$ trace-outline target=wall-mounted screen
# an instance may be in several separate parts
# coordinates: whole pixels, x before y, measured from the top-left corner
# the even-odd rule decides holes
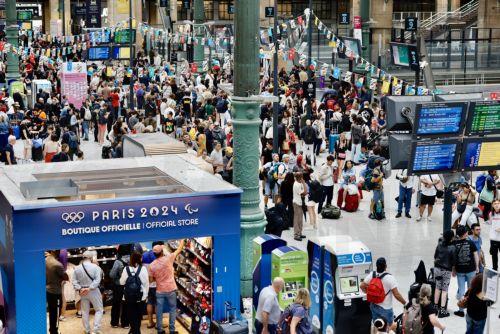
[[[500,101],[478,101],[474,102],[471,102],[469,110],[469,115],[467,123],[466,132],[469,135],[479,135],[500,134]]]
[[[462,151],[462,158],[460,164],[461,169],[469,171],[478,170],[500,169],[500,137],[491,137],[489,138],[468,138],[464,140]]]
[[[417,105],[415,119],[415,125],[414,134],[418,136],[460,135],[462,134],[467,108],[467,103],[433,103]]]
[[[443,173],[452,172],[458,169],[458,161],[460,150],[460,142],[458,138],[452,138],[454,139],[421,141],[414,141],[412,145],[408,170],[413,174],[420,174]]]

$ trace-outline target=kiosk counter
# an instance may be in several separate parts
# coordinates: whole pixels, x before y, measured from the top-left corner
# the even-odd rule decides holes
[[[225,319],[225,304],[240,305],[240,200],[241,190],[201,170],[176,154],[167,156],[63,163],[22,165],[4,168],[0,178],[0,273],[1,277],[0,292],[2,310],[1,314],[6,334],[21,333],[47,333],[44,254],[46,250],[71,249],[82,247],[191,238],[191,247],[186,250],[186,260],[204,267],[204,275],[199,275],[211,289],[204,301],[209,321]],[[180,278],[178,307],[184,315],[190,312],[181,306],[192,291],[184,278]],[[192,327],[187,330],[191,333],[197,333],[198,329]],[[205,244],[199,244],[199,240],[212,239]],[[194,270],[195,266],[189,265],[186,270]],[[197,314],[191,314],[193,319],[199,318]]]

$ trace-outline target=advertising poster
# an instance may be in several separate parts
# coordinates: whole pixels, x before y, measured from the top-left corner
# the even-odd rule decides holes
[[[333,334],[334,332],[335,317],[334,316],[335,312],[334,297],[335,294],[334,289],[334,282],[332,270],[331,255],[330,253],[326,253],[324,258],[323,275],[323,334]]]
[[[310,292],[311,302],[310,314],[314,330],[319,330],[321,327],[321,309],[324,305],[321,305],[321,278],[320,280],[322,274],[321,269],[321,260],[322,252],[321,247],[314,243],[313,253],[312,264],[310,276]]]
[[[75,105],[75,107],[80,108],[83,102],[87,96],[87,71],[86,64],[82,62],[67,62],[63,63],[61,80],[62,91],[62,95],[66,96],[69,102]]]

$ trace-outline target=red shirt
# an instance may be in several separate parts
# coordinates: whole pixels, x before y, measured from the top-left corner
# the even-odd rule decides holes
[[[110,96],[112,106],[117,108],[118,106],[119,108],[119,94],[117,93],[111,93]]]
[[[149,274],[155,279],[157,287],[157,292],[163,293],[170,292],[177,290],[177,286],[175,281],[173,264],[175,259],[174,254],[167,254],[151,262],[149,269]]]

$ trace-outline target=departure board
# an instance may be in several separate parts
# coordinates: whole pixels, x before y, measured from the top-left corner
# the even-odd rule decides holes
[[[461,166],[463,170],[479,170],[498,169],[500,166],[500,136],[495,138],[472,138],[464,140]]]
[[[97,47],[93,47],[89,48],[88,53],[88,60],[100,61],[104,60],[108,60],[110,57],[110,48],[107,46],[99,46]]]
[[[443,173],[455,171],[457,166],[460,146],[458,138],[456,139],[438,140],[413,142],[412,145],[409,170],[414,174]]]
[[[467,107],[467,103],[431,103],[427,104],[417,105],[415,120],[415,134],[419,136],[432,135],[458,135],[462,132],[465,116],[465,111]]]
[[[472,102],[469,111],[469,118],[466,131],[468,135],[479,135],[500,134],[500,101],[478,101],[476,102]]]

